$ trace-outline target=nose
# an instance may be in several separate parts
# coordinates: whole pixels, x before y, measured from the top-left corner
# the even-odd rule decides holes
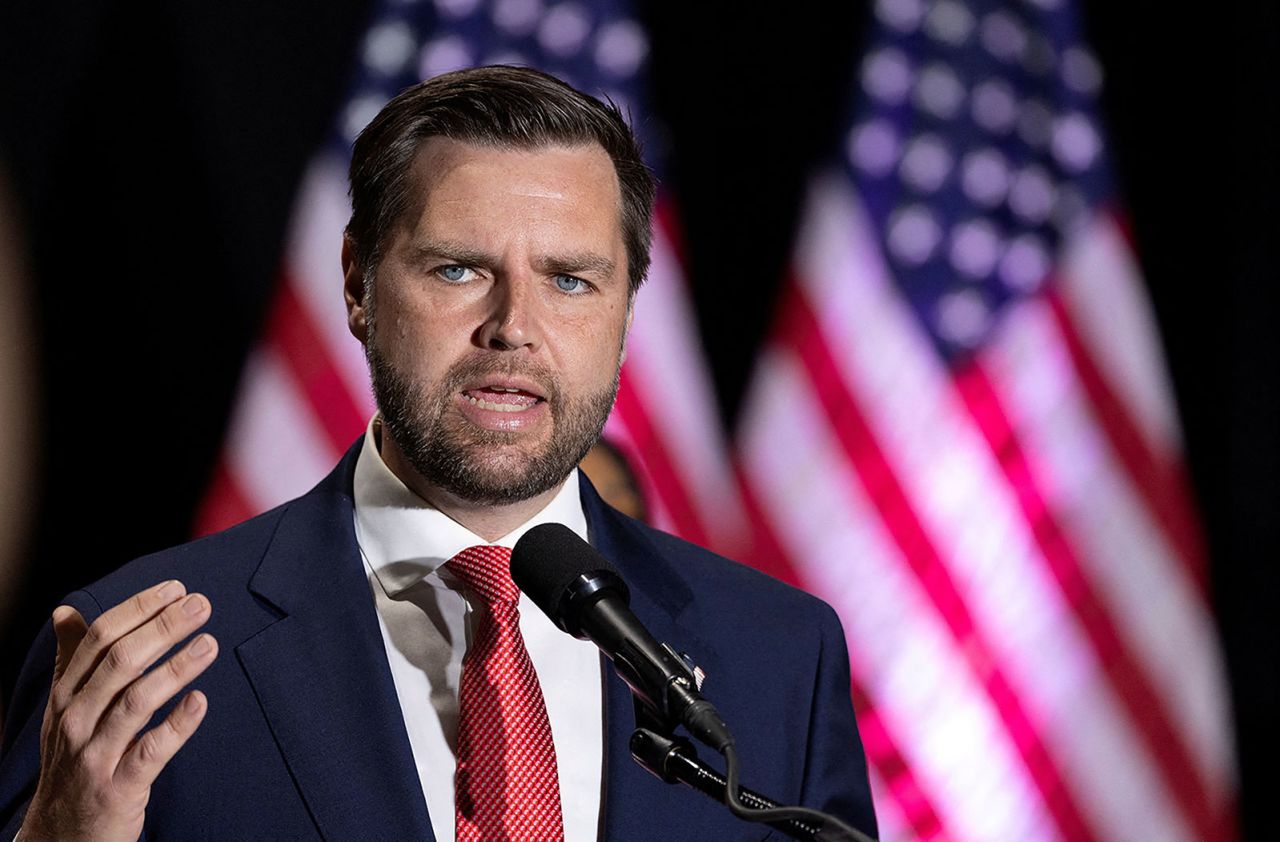
[[[488,312],[477,336],[478,344],[490,350],[516,350],[522,348],[536,349],[541,343],[541,328],[534,279],[522,273],[500,278],[492,286],[487,300]]]

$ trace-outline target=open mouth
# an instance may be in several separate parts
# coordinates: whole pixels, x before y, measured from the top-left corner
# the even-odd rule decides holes
[[[490,411],[515,413],[525,411],[543,402],[542,397],[530,391],[517,387],[493,385],[487,385],[480,387],[463,390],[462,395],[472,404],[482,409]]]

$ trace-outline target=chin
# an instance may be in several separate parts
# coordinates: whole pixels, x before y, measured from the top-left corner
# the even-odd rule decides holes
[[[465,453],[457,453],[458,458],[418,466],[420,471],[434,484],[456,497],[478,505],[507,505],[528,500],[556,487],[563,482],[576,463],[564,469],[562,460],[548,460],[545,448],[534,452],[527,447],[511,445],[487,445],[467,448]]]

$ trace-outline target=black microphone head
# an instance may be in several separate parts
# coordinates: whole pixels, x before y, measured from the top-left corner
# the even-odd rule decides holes
[[[625,603],[629,598],[628,590],[615,567],[584,540],[562,523],[546,523],[531,528],[516,543],[512,552],[511,573],[515,584],[559,627],[576,637],[583,637],[577,618],[582,608],[607,595],[619,598]]]

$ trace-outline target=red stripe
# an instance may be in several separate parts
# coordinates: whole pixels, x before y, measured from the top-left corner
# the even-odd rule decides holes
[[[1209,842],[1222,838],[1221,815],[1211,806],[1210,791],[1179,731],[1174,727],[1160,698],[1138,660],[1128,651],[1105,606],[1092,587],[1066,537],[1045,500],[1001,401],[980,361],[975,358],[954,373],[955,384],[970,413],[1000,465],[1053,577],[1076,617],[1079,627],[1086,633],[1111,684],[1127,708],[1135,730],[1144,738],[1177,802],[1181,804],[1196,833],[1196,838]]]
[[[911,832],[911,838],[917,840],[942,840],[948,838],[940,819],[898,748],[874,706],[864,686],[851,673],[851,697],[858,718],[861,738],[868,755],[876,757],[875,766],[887,790],[891,792]]]
[[[873,434],[863,409],[844,384],[841,368],[824,343],[818,322],[794,281],[789,284],[780,321],[780,337],[794,349],[812,381],[812,387],[846,453],[887,529],[893,536],[909,566],[949,628],[958,650],[968,661],[972,673],[985,688],[1023,762],[1064,839],[1071,841],[1096,839],[1040,737],[1036,725],[1022,705],[970,613],[940,553],[914,511],[910,499]]]
[[[890,730],[876,709],[868,689],[859,679],[856,651],[850,640],[851,692],[861,738],[868,762],[874,767],[913,832],[913,838],[925,840],[938,838],[943,835],[942,823],[933,805],[902,754]],[[751,528],[753,554],[745,559],[758,569],[795,587],[804,587],[796,567],[791,563],[772,526],[768,515],[756,496],[750,481],[739,465],[735,465],[735,473]]]
[[[266,341],[275,346],[306,399],[335,454],[342,454],[364,430],[368,420],[341,378],[320,332],[316,330],[305,307],[297,297],[293,280],[286,269],[278,286],[278,292],[267,328]]]
[[[196,514],[193,526],[193,537],[199,537],[220,531],[255,516],[261,512],[251,504],[230,472],[224,455],[216,464],[204,497]]]
[[[783,547],[771,523],[770,515],[761,504],[747,475],[740,463],[735,462],[733,466],[735,476],[742,495],[744,509],[751,536],[748,552],[743,556],[743,560],[762,572],[794,587],[805,589],[805,585],[799,574],[799,568],[791,562],[788,551]]]
[[[708,537],[698,516],[698,512],[670,456],[670,452],[654,427],[643,403],[636,391],[625,364],[620,375],[620,388],[614,410],[619,414],[631,435],[637,455],[652,486],[651,492],[659,498],[672,519],[673,531],[683,539],[707,547]]]
[[[1116,392],[1089,352],[1059,292],[1054,288],[1047,297],[1066,343],[1073,365],[1087,395],[1096,410],[1096,417],[1119,460],[1130,476],[1131,481],[1183,560],[1188,572],[1203,594],[1207,594],[1207,566],[1205,549],[1187,478],[1181,463],[1161,458],[1149,444]]]

